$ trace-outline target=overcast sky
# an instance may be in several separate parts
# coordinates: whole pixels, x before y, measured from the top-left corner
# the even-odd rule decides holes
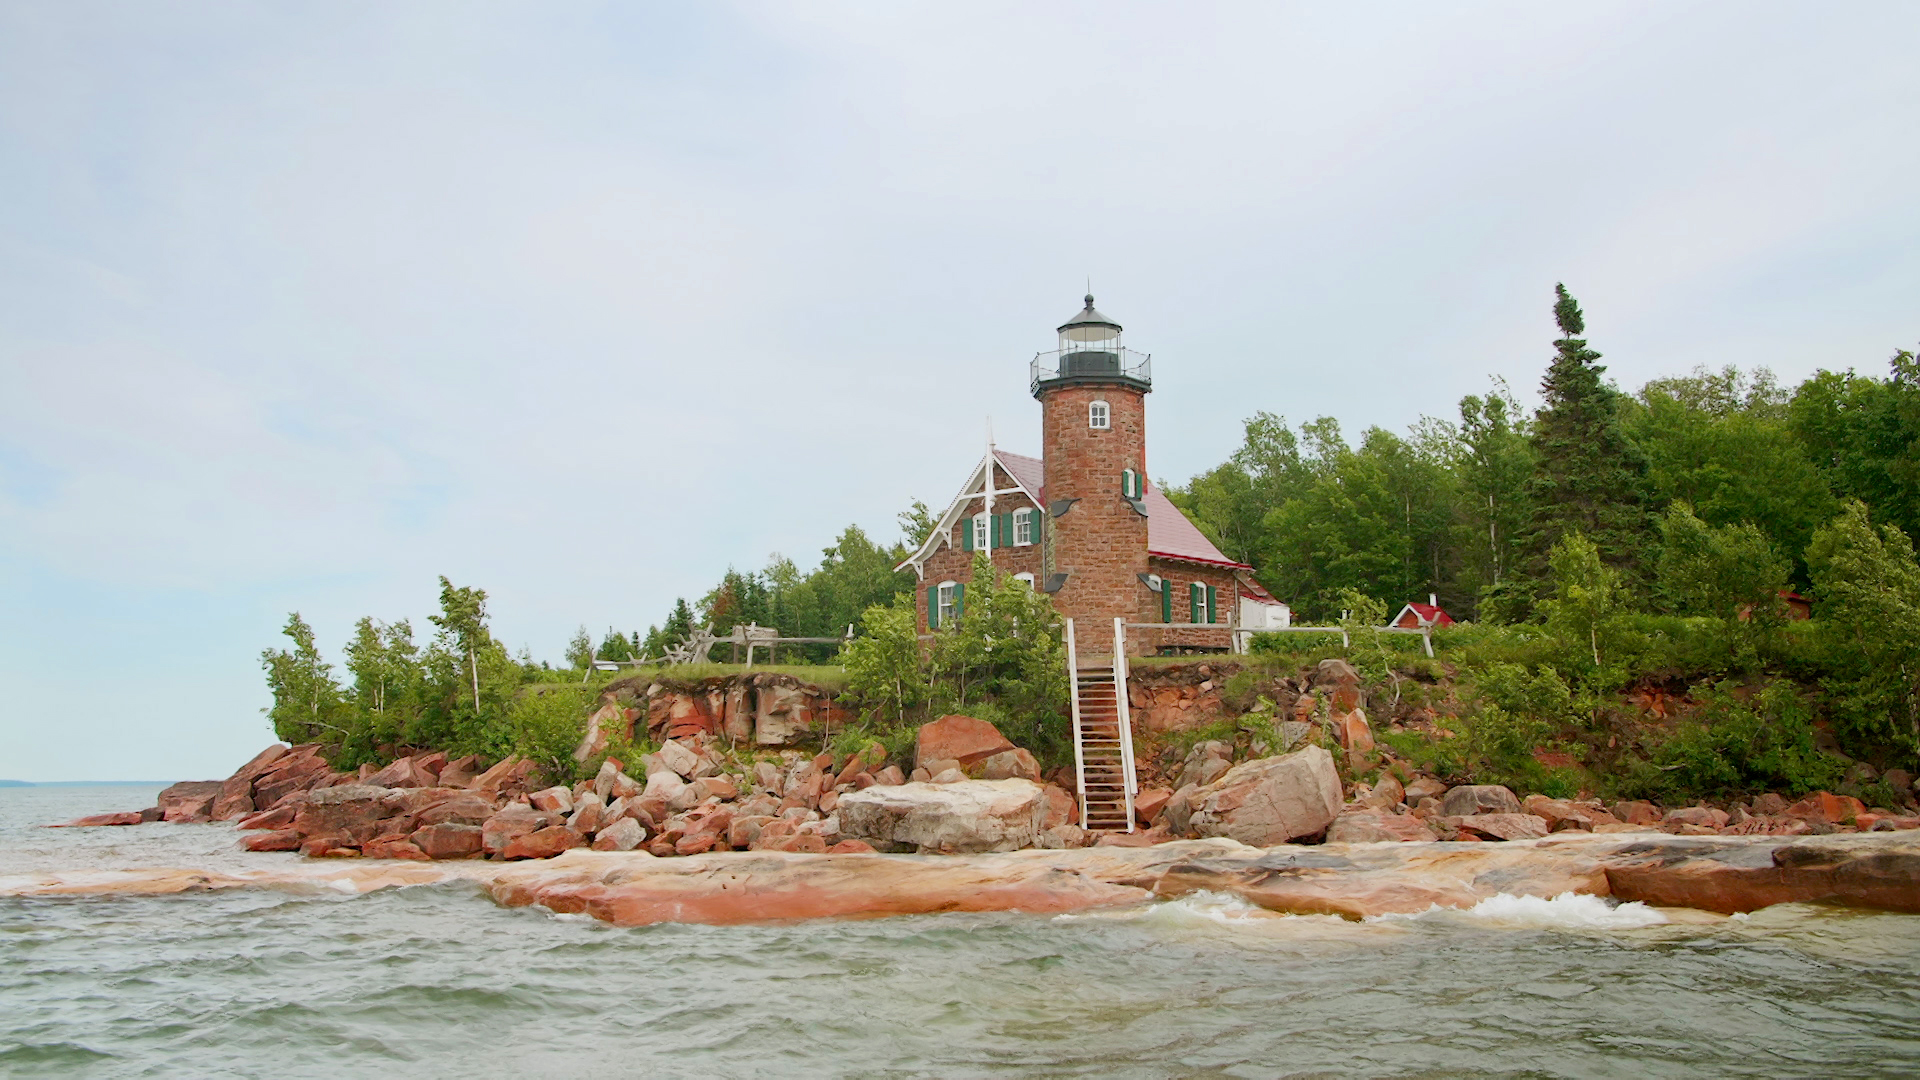
[[[850,521],[889,541],[908,502],[949,499],[992,424],[1007,449],[1038,451],[1026,366],[1087,289],[1155,361],[1150,472],[1177,483],[1227,456],[1253,410],[1401,429],[1502,377],[1529,395],[1551,352],[1551,286],[1563,279],[1586,307],[1590,337],[1623,387],[1702,364],[1768,365],[1791,381],[1824,366],[1881,374],[1892,351],[1920,341],[1920,4],[1537,4],[277,4],[0,3],[0,776],[32,780],[222,777],[270,739],[258,656],[298,608],[334,658],[358,615],[426,621],[441,573],[488,590],[496,635],[555,661],[575,625],[641,630],[731,566],[757,569],[776,550],[808,567]]]

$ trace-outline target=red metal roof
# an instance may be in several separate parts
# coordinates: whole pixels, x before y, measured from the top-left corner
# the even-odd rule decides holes
[[[1453,625],[1454,621],[1450,615],[1437,606],[1425,603],[1411,602],[1403,607],[1400,616],[1412,612],[1422,623],[1441,626]],[[1397,616],[1393,625],[1400,625],[1399,616]]]

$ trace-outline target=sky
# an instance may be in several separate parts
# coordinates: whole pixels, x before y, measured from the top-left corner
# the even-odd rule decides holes
[[[441,576],[486,589],[496,637],[555,662],[576,626],[643,630],[731,567],[756,570],[778,551],[807,568],[850,522],[889,542],[904,507],[949,500],[991,430],[1007,450],[1038,452],[1026,367],[1088,291],[1154,362],[1149,471],[1175,484],[1222,461],[1255,410],[1400,430],[1503,378],[1526,398],[1550,359],[1552,285],[1567,282],[1621,387],[1705,365],[1769,366],[1790,384],[1820,368],[1881,374],[1892,351],[1920,343],[1920,6],[1911,3],[1235,4],[109,3],[0,1],[0,777],[35,781],[219,778],[271,740],[259,657],[297,609],[334,659],[360,615],[427,623]]]

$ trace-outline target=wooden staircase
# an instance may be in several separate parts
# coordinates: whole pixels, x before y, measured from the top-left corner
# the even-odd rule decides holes
[[[1123,620],[1115,619],[1115,653],[1109,666],[1078,666],[1073,620],[1069,619],[1066,627],[1069,670],[1072,676],[1072,718],[1082,827],[1090,831],[1134,831],[1133,798],[1137,791],[1126,688],[1127,680]]]

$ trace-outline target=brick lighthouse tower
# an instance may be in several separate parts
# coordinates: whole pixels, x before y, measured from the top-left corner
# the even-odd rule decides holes
[[[1149,568],[1148,518],[1146,504],[1145,397],[1151,390],[1150,357],[1122,347],[1122,327],[1096,310],[1089,294],[1084,309],[1058,328],[1058,349],[1038,354],[1032,362],[1030,389],[1042,407],[1042,453],[1048,526],[1044,531],[1043,580],[1059,612],[1075,619],[1083,655],[1113,652],[1113,618],[1138,619]]]

